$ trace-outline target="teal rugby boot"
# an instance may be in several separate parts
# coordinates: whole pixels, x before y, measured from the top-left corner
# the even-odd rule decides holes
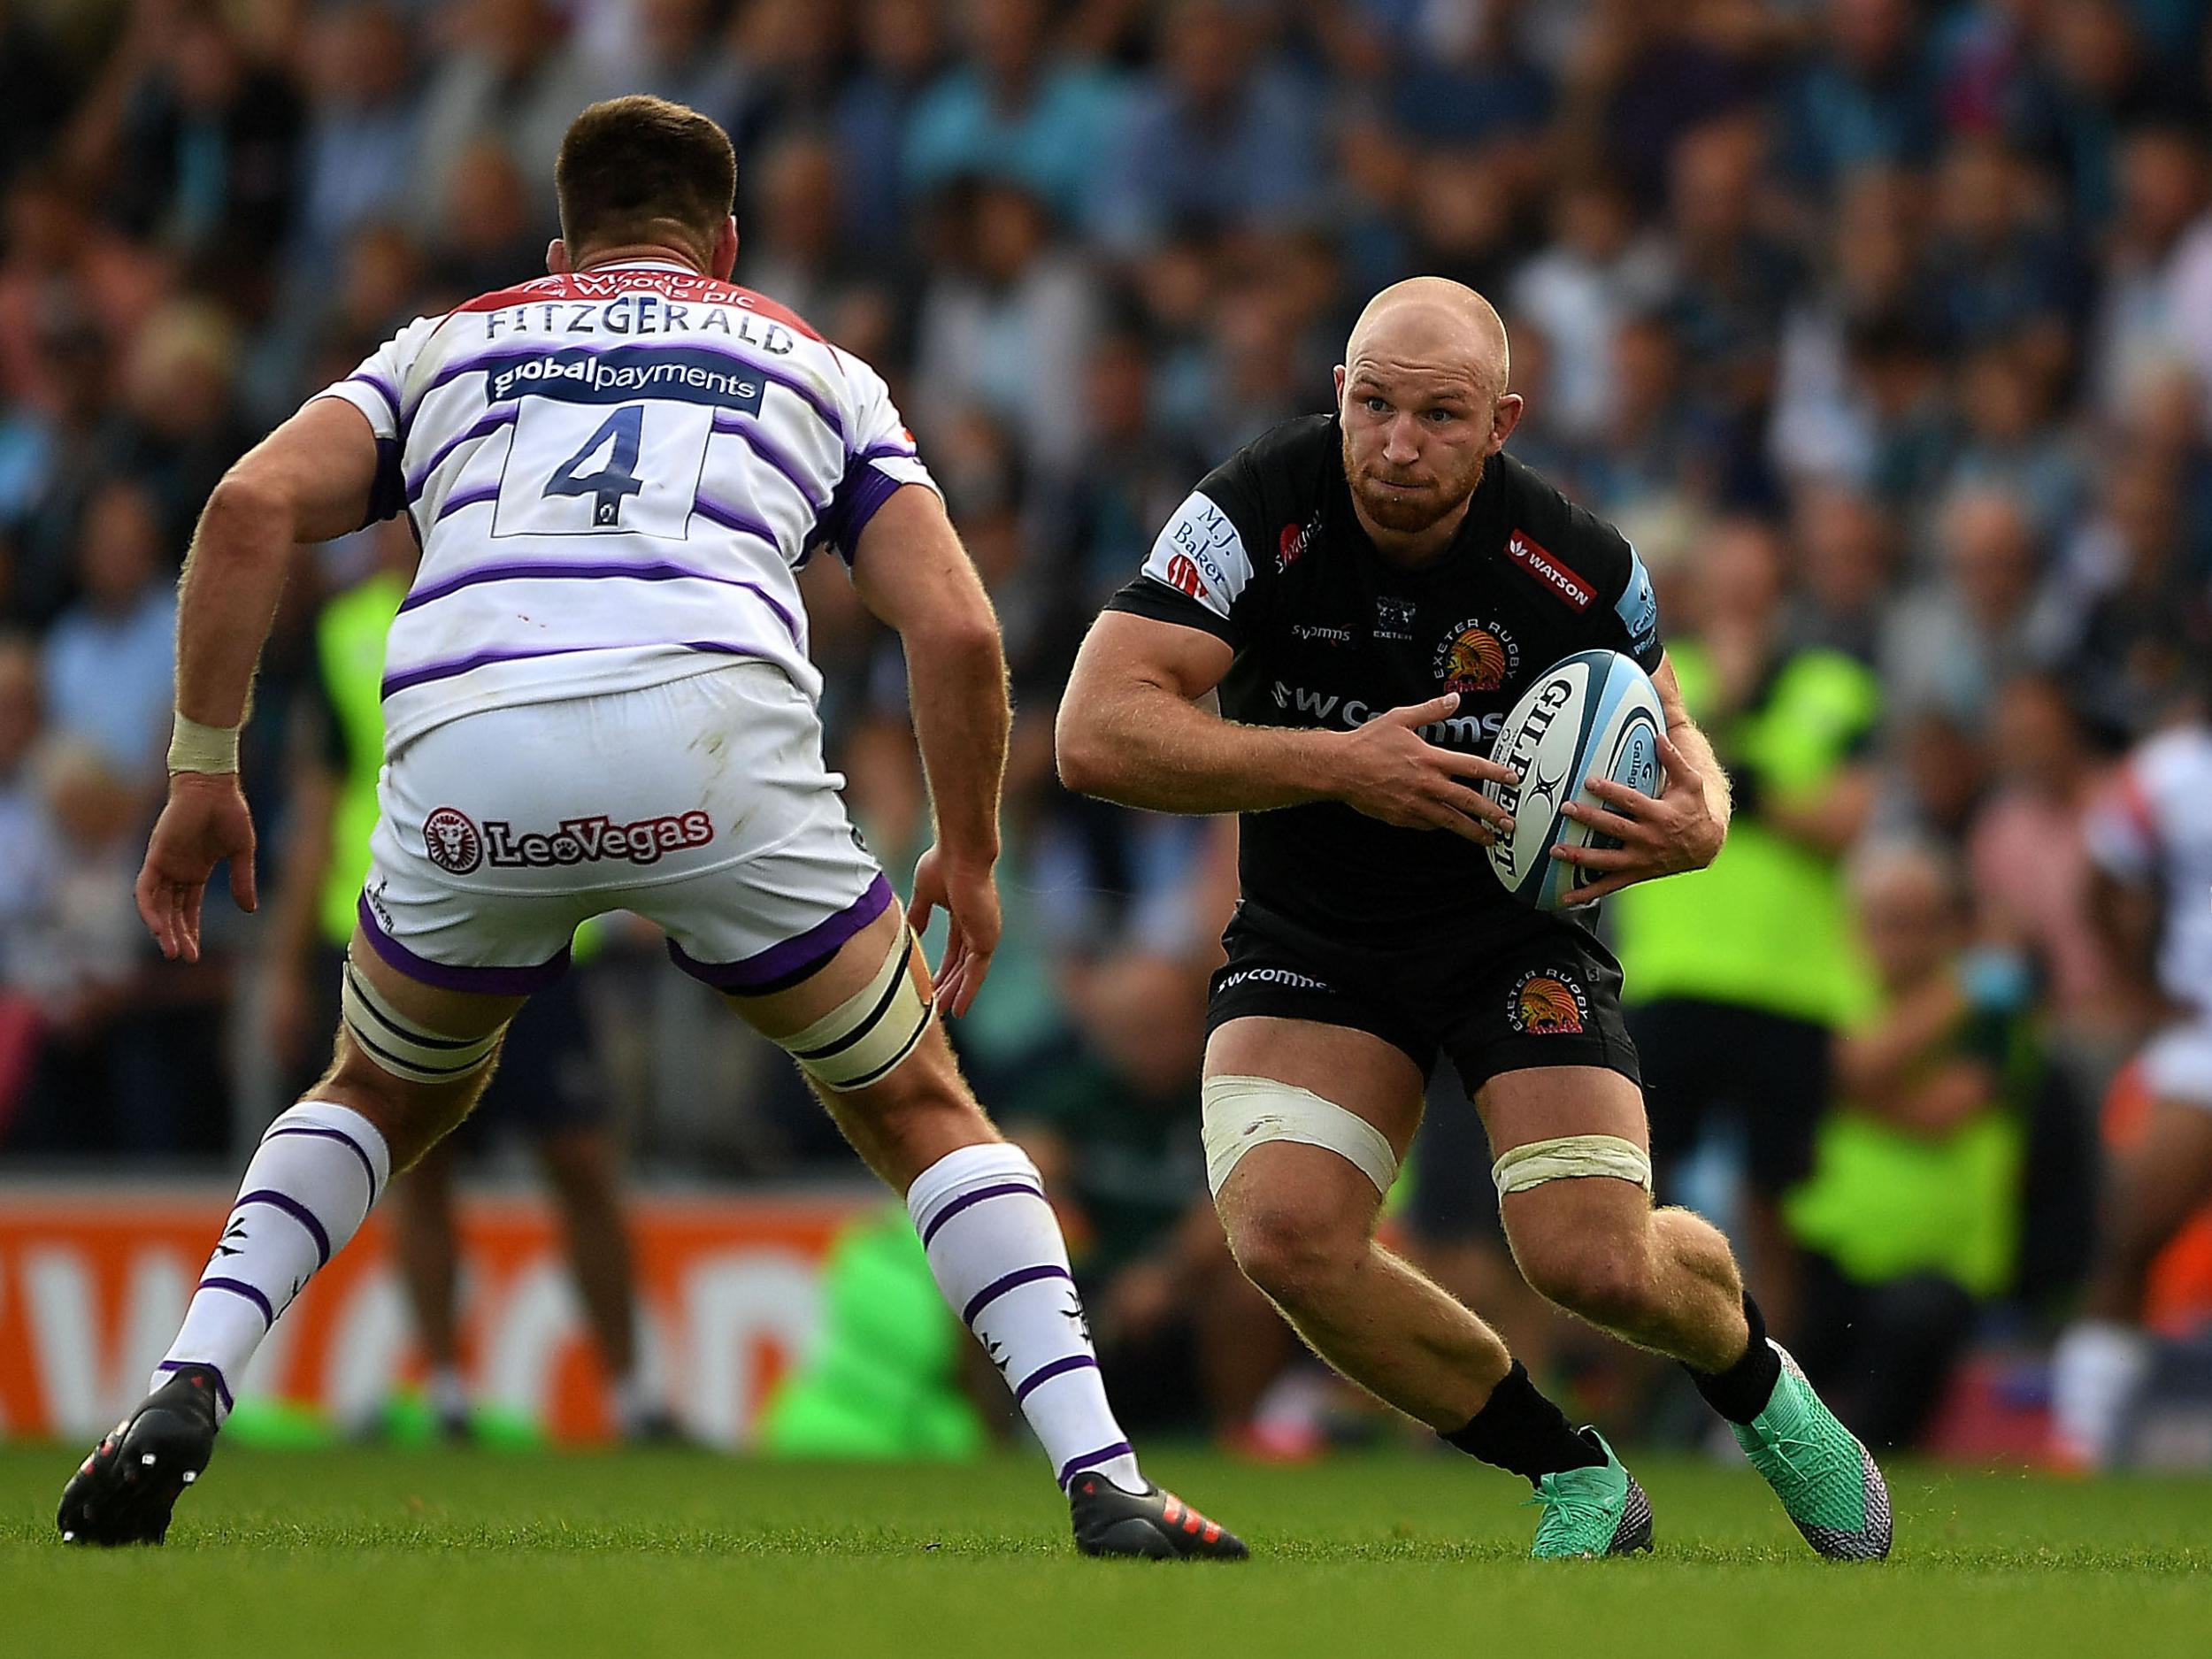
[[[1652,1510],[1647,1494],[1596,1430],[1586,1427],[1579,1432],[1606,1454],[1605,1464],[1555,1472],[1540,1478],[1529,1503],[1543,1509],[1532,1553],[1535,1559],[1573,1559],[1640,1553],[1651,1549],[1653,1535]]]
[[[1792,1355],[1770,1340],[1782,1367],[1768,1404],[1749,1425],[1732,1425],[1735,1437],[1750,1461],[1774,1490],[1798,1531],[1819,1555],[1835,1560],[1880,1561],[1888,1555],[1892,1542],[1892,1515],[1887,1484],[1869,1452],[1822,1402]]]

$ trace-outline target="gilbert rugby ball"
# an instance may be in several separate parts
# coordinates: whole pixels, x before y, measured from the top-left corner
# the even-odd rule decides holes
[[[1568,657],[1539,675],[1507,716],[1491,756],[1519,774],[1519,784],[1486,781],[1483,793],[1515,817],[1516,829],[1486,849],[1493,871],[1509,895],[1539,910],[1558,910],[1562,895],[1598,876],[1553,857],[1554,845],[1617,844],[1561,813],[1568,801],[1604,807],[1586,787],[1586,779],[1601,776],[1655,795],[1662,774],[1657,737],[1665,730],[1664,718],[1651,678],[1634,660],[1618,652],[1594,649]]]

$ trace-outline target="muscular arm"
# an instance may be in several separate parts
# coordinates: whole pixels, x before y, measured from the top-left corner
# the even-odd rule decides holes
[[[1262,810],[1327,799],[1330,733],[1237,725],[1201,704],[1227,674],[1234,656],[1227,643],[1200,630],[1120,612],[1102,615],[1082,645],[1060,707],[1056,733],[1059,775],[1071,790],[1144,810],[1200,815]]]
[[[185,568],[179,608],[176,707],[187,718],[211,726],[235,726],[244,720],[256,665],[267,636],[296,544],[328,540],[359,527],[366,516],[379,460],[374,437],[364,415],[343,400],[322,397],[294,415],[234,465],[217,485],[200,518]]]
[[[1440,828],[1486,843],[1492,834],[1485,820],[1506,822],[1502,810],[1463,780],[1511,778],[1505,766],[1427,743],[1417,727],[1446,718],[1456,705],[1456,695],[1386,713],[1349,733],[1238,725],[1200,704],[1226,675],[1234,656],[1228,645],[1208,632],[1111,611],[1100,617],[1084,642],[1060,706],[1056,735],[1059,773],[1070,789],[1136,808],[1200,815],[1264,810],[1333,799],[1401,827]]]
[[[872,613],[900,634],[907,661],[914,727],[934,810],[938,845],[955,861],[990,865],[999,852],[999,804],[1011,718],[1002,639],[991,603],[937,495],[926,488],[911,485],[898,489],[869,520],[854,551],[854,587]]]
[[[234,728],[245,719],[257,662],[268,634],[296,544],[330,538],[357,527],[366,518],[379,465],[376,441],[365,416],[341,399],[319,399],[291,418],[231,468],[216,488],[203,513],[186,565],[179,611],[175,707],[181,717],[211,727]],[[235,772],[173,772],[167,803],[155,827],[135,888],[140,914],[165,956],[197,960],[204,885],[217,864],[228,861],[233,897],[243,910],[255,910],[253,824]]]
[[[918,930],[940,904],[949,912],[949,937],[934,980],[941,1004],[955,1016],[965,1014],[982,983],[1000,933],[1000,909],[992,872],[1000,849],[999,811],[1011,718],[1002,645],[995,615],[979,578],[933,490],[910,484],[897,489],[869,519],[854,550],[854,581],[859,595],[873,615],[900,633],[906,655],[913,722],[932,802],[936,840],[917,866],[908,914]]]

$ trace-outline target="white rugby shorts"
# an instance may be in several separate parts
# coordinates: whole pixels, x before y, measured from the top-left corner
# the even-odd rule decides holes
[[[470,713],[426,731],[387,760],[359,918],[371,944],[393,968],[426,984],[496,995],[529,995],[566,971],[574,929],[601,912],[628,910],[662,926],[678,966],[718,989],[755,995],[800,980],[893,902],[891,887],[850,824],[839,792],[844,780],[826,769],[817,710],[776,665],[740,661],[657,686]]]
[[[2141,1053],[2143,1083],[2154,1098],[2194,1105],[2212,1110],[2212,1014],[2170,1028],[2153,1037]]]

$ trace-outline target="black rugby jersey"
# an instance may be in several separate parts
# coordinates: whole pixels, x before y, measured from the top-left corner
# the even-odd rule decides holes
[[[1108,607],[1202,630],[1227,641],[1237,656],[1218,692],[1223,715],[1242,724],[1348,731],[1389,710],[1459,692],[1455,715],[1423,733],[1439,745],[1487,755],[1508,712],[1534,676],[1578,649],[1612,648],[1654,669],[1663,656],[1649,575],[1626,540],[1502,451],[1489,459],[1460,532],[1445,552],[1416,570],[1394,567],[1379,554],[1354,515],[1334,416],[1286,422],[1255,441],[1204,479],[1162,531],[1141,574]],[[1469,923],[1527,915],[1494,880],[1482,847],[1448,831],[1395,828],[1333,801],[1242,816],[1240,884],[1251,904],[1331,940],[1370,945],[1462,937]]]

